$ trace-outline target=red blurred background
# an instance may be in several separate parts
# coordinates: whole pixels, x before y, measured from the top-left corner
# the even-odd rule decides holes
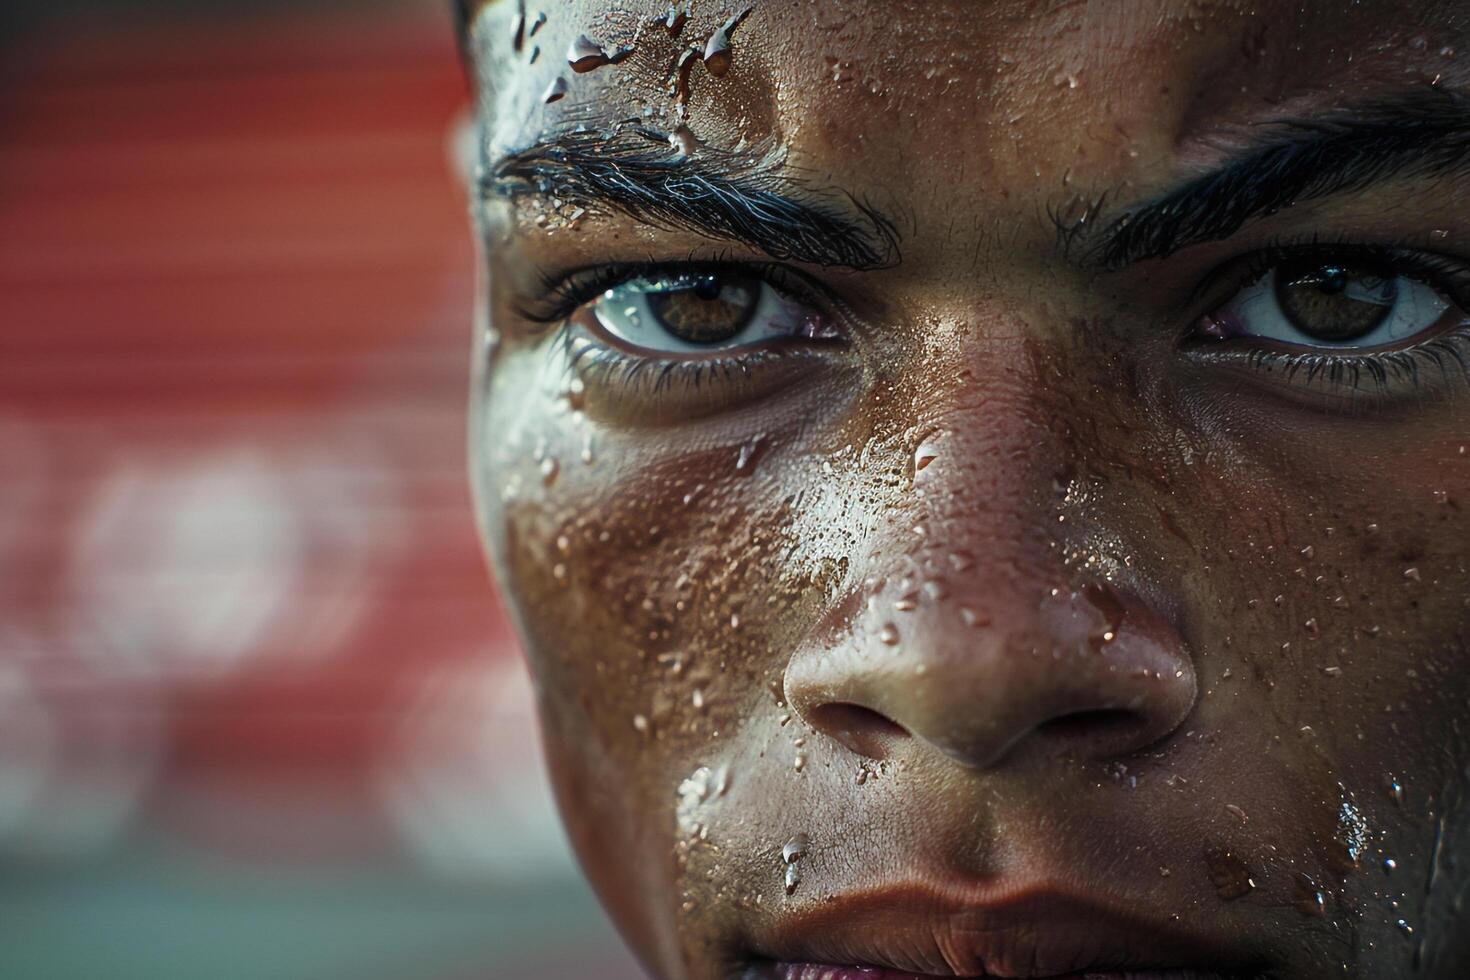
[[[479,556],[464,471],[464,430],[473,258],[453,151],[467,102],[444,0],[363,3],[7,2],[7,31],[0,45],[0,978],[37,978],[632,978],[636,974],[574,870],[540,775],[527,682]]]

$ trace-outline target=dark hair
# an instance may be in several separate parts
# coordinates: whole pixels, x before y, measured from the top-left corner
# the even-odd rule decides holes
[[[454,24],[457,36],[463,41],[467,30],[470,13],[471,0],[451,0]]]

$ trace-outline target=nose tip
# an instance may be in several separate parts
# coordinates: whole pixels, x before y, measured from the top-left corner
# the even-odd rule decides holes
[[[1043,748],[1095,760],[1134,753],[1165,738],[1188,717],[1196,698],[1195,672],[1180,637],[1162,615],[1108,587],[1089,587],[1079,592],[1051,594],[1030,616],[975,627],[972,616],[950,615],[948,610],[931,609],[916,615],[909,623],[901,650],[894,651],[889,625],[857,621],[840,642],[825,649],[799,652],[788,667],[785,684],[788,702],[808,725],[862,756],[883,759],[909,738],[923,741],[968,767],[991,768],[1024,747]]]

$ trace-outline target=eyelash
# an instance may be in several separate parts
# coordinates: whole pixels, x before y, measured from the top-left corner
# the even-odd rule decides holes
[[[602,339],[592,337],[573,318],[577,311],[607,290],[637,279],[664,277],[674,272],[696,275],[703,271],[739,274],[760,279],[819,311],[840,327],[847,319],[834,313],[843,305],[817,284],[791,268],[780,263],[732,261],[721,256],[691,255],[683,261],[652,260],[591,267],[556,276],[542,275],[543,293],[533,304],[523,305],[518,313],[529,322],[556,327],[552,342],[562,349],[567,370],[583,376],[590,387],[611,391],[626,389],[646,398],[701,395],[697,408],[716,411],[723,404],[735,405],[780,371],[769,370],[784,363],[794,365],[803,352],[801,347],[762,347],[730,352],[726,355],[693,358],[629,353]]]
[[[747,262],[726,260],[723,256],[703,257],[692,255],[682,261],[645,261],[589,267],[557,276],[542,275],[543,295],[533,303],[522,307],[517,311],[527,321],[542,324],[556,323],[572,316],[575,311],[607,290],[637,279],[666,276],[673,272],[694,275],[704,272],[736,273],[763,280],[802,301],[824,308],[829,305],[814,284],[785,265],[773,262]]]
[[[1214,297],[1204,308],[1210,312],[1283,262],[1314,256],[1381,270],[1390,274],[1419,280],[1440,290],[1461,309],[1470,311],[1470,266],[1448,256],[1420,251],[1406,244],[1366,244],[1348,241],[1333,242],[1316,237],[1305,240],[1279,240],[1224,266],[1206,279],[1194,292]],[[1452,329],[1402,350],[1353,355],[1303,351],[1295,352],[1256,346],[1244,356],[1253,369],[1276,373],[1289,382],[1305,372],[1308,385],[1325,375],[1329,384],[1359,390],[1366,380],[1376,394],[1387,393],[1395,384],[1418,383],[1421,369],[1431,367],[1446,373],[1452,361],[1465,379],[1470,380],[1470,333],[1463,329]],[[1185,343],[1191,341],[1198,317],[1193,317]]]
[[[556,335],[571,368],[597,373],[600,384],[642,386],[652,395],[676,386],[693,393],[715,382],[737,385],[770,362],[788,357],[791,352],[773,347],[724,356],[698,359],[630,356],[577,330],[570,319],[577,310],[607,290],[633,280],[669,274],[671,270],[696,273],[702,270],[734,272],[762,279],[825,312],[833,306],[814,283],[780,263],[730,261],[721,256],[690,256],[685,261],[643,261],[590,267],[559,276],[543,276],[543,296],[518,311],[528,322],[560,325]],[[1459,307],[1470,311],[1470,266],[1449,256],[1419,251],[1408,245],[1335,242],[1316,237],[1304,240],[1278,240],[1221,267],[1196,287],[1195,296],[1210,295],[1216,300],[1205,309],[1213,309],[1281,263],[1315,255],[1416,279],[1442,290]],[[1243,357],[1251,367],[1294,381],[1304,374],[1307,385],[1324,378],[1330,384],[1358,391],[1366,384],[1378,395],[1404,383],[1416,384],[1427,367],[1447,374],[1452,365],[1470,381],[1470,330],[1453,329],[1403,350],[1356,355],[1254,348]]]

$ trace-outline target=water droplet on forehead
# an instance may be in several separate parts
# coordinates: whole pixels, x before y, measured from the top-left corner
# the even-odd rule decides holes
[[[809,836],[803,833],[799,833],[792,836],[784,845],[782,851],[782,860],[787,864],[795,863],[805,856],[809,848]]]
[[[568,64],[576,73],[587,73],[611,63],[611,57],[601,46],[592,41],[585,35],[579,35],[569,46],[567,57]]]
[[[668,94],[680,105],[687,104],[691,94],[691,74],[694,67],[700,60],[701,50],[693,47],[683,50],[676,60],[670,74],[668,84]]]
[[[525,35],[526,17],[523,3],[521,4],[511,22],[511,35],[513,50],[517,52],[522,51]]]

